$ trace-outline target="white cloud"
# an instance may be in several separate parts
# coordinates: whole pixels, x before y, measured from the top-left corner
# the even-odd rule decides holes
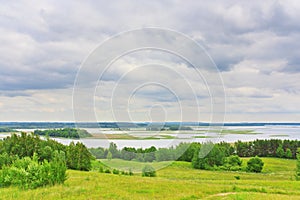
[[[129,1],[116,2],[96,1],[72,2],[65,1],[54,2],[46,0],[37,2],[30,1],[4,2],[0,5],[0,70],[1,112],[0,121],[37,120],[72,120],[71,95],[72,87],[79,65],[97,45],[115,34],[132,29],[151,26],[168,28],[180,31],[194,39],[206,48],[221,71],[228,98],[228,121],[266,121],[270,120],[295,121],[300,120],[298,103],[300,90],[299,84],[300,60],[300,27],[299,23],[300,5],[296,0],[245,1],[241,2],[233,1],[146,1],[133,3]],[[210,104],[209,94],[203,82],[190,66],[172,55],[151,53],[137,54],[118,60],[109,70],[104,78],[105,82],[105,92],[96,97],[106,106],[110,103],[110,93],[119,77],[130,71],[127,77],[119,85],[123,90],[119,91],[118,98],[126,98],[134,86],[154,78],[173,88],[179,96],[184,97],[181,101],[188,113],[196,109],[188,85],[181,82],[187,79],[201,100],[199,107],[204,113],[209,111],[206,105]],[[174,102],[168,101],[168,96],[161,96],[164,92],[156,89],[139,98],[135,108],[142,110],[144,115],[154,96],[156,101],[167,108],[173,121],[179,115]],[[138,70],[137,67],[154,61],[169,67],[159,70]],[[203,70],[202,74],[209,82],[210,88],[217,88],[213,81],[216,75]],[[94,70],[88,72],[87,80],[100,75]],[[126,47],[132,45],[127,41],[113,48]],[[189,55],[194,58],[204,56],[197,54],[192,50]],[[105,109],[107,119],[111,118],[109,110]],[[177,51],[184,49],[178,41]],[[209,60],[202,60],[204,67]],[[108,48],[107,55],[113,50]],[[203,121],[210,117],[206,115]]]

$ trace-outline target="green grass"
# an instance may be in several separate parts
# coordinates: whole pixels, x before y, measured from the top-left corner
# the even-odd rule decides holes
[[[61,199],[146,199],[180,199],[184,200],[201,199],[268,199],[276,200],[283,199],[300,199],[300,182],[292,180],[296,164],[295,160],[280,159],[272,158],[263,158],[265,166],[262,174],[239,172],[213,171],[197,170],[191,168],[191,163],[183,162],[174,162],[167,167],[157,171],[157,178],[141,177],[140,173],[132,176],[117,175],[93,172],[68,171],[68,179],[64,185],[60,185],[32,190],[21,190],[17,188],[4,188],[0,189],[0,199]],[[131,162],[114,159],[110,161],[103,160],[103,162],[110,162],[109,165],[121,165],[130,167],[141,166],[146,163]],[[243,163],[246,164],[248,158],[243,158]],[[236,180],[233,176],[240,176],[240,180]],[[153,163],[153,165],[159,165],[162,163]]]
[[[289,135],[287,134],[275,134],[273,135],[269,135],[269,137],[289,137]]]
[[[203,136],[195,136],[192,138],[216,138],[213,136],[205,136],[201,135]]]
[[[127,171],[130,169],[135,173],[141,173],[142,169],[146,164],[149,165],[153,166],[156,169],[160,169],[170,165],[174,161],[166,161],[158,162],[146,163],[135,161],[128,161],[120,159],[114,159],[110,160],[106,159],[101,159],[101,163],[106,167],[118,169]]]
[[[260,134],[262,133],[258,133],[253,130],[237,130],[223,129],[221,132],[221,134],[225,134],[223,135],[228,134],[246,134],[253,135]]]

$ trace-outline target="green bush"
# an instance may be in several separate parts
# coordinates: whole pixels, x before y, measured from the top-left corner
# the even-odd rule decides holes
[[[18,156],[16,155],[9,155],[5,152],[1,154],[0,155],[0,168],[1,170],[3,166],[4,167],[10,165],[16,160],[18,159]]]
[[[66,165],[65,161],[64,152],[59,152],[55,151],[53,161],[49,162],[46,160],[41,163],[38,162],[38,158],[36,154],[34,154],[33,158],[27,157],[22,158],[17,160],[13,162],[11,166],[5,166],[0,172],[0,187],[17,186],[23,189],[32,189],[48,185],[52,185],[64,183],[66,179]]]
[[[235,155],[231,155],[233,156],[230,156],[226,158],[225,159],[224,165],[220,167],[221,169],[231,171],[237,171],[241,170],[242,161],[239,156]]]
[[[98,170],[100,173],[103,173],[104,171],[103,167],[101,165]]]
[[[155,177],[156,175],[156,170],[150,165],[145,165],[142,170],[142,176],[145,177],[143,176],[150,177]]]
[[[113,174],[119,174],[121,172],[117,169],[113,169],[112,173],[113,171]]]
[[[252,157],[247,163],[247,168],[245,169],[249,172],[254,172],[258,173],[262,171],[264,164],[264,163],[257,155],[256,157]]]
[[[109,169],[105,169],[104,173],[109,173],[110,175],[111,171]]]
[[[129,175],[131,176],[135,175],[134,174],[130,168],[129,170]]]

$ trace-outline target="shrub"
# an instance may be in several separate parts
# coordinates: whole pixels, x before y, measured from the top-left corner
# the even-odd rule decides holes
[[[225,162],[224,166],[221,166],[221,169],[232,171],[237,171],[241,170],[242,161],[239,156],[235,155],[231,155],[233,156],[230,156],[226,158],[225,157]]]
[[[112,173],[113,171],[113,174],[119,174],[121,172],[117,169],[113,169]]]
[[[5,152],[1,154],[0,155],[0,168],[1,170],[3,166],[4,167],[8,165],[11,165],[14,161],[18,159],[18,156],[14,155],[9,155]]]
[[[245,169],[249,172],[254,172],[258,173],[262,171],[264,164],[264,163],[257,155],[256,157],[252,157],[247,163],[247,168]]]
[[[143,176],[150,177],[155,177],[156,175],[156,170],[150,165],[145,165],[142,170],[142,176],[145,177]]]
[[[99,167],[99,172],[102,173],[104,172],[104,170],[102,166]]]
[[[32,189],[48,185],[61,184],[66,180],[66,165],[64,156],[64,152],[59,152],[55,151],[53,161],[49,162],[46,160],[41,163],[38,162],[38,158],[35,153],[33,157],[34,158],[26,157],[17,160],[10,166],[5,166],[0,173],[0,187],[17,186],[24,189]]]
[[[129,175],[132,176],[134,175],[131,169],[129,169]]]
[[[105,169],[104,173],[110,173],[112,172],[108,169]]]

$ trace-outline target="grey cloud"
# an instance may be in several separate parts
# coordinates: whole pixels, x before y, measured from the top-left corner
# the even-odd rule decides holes
[[[48,0],[36,2],[24,1],[12,2],[14,1],[4,2],[0,5],[0,81],[1,96],[14,97],[24,97],[35,94],[20,91],[25,90],[35,90],[59,88],[71,88],[80,64],[93,49],[106,39],[120,32],[143,27],[164,27],[180,31],[188,36],[196,39],[208,52],[225,78],[225,87],[243,87],[268,88],[268,94],[260,93],[248,94],[242,97],[248,99],[247,103],[256,99],[264,100],[270,98],[274,98],[272,91],[278,96],[291,95],[289,101],[294,100],[289,109],[299,105],[295,103],[300,89],[298,83],[299,79],[300,37],[300,7],[297,1],[270,0],[262,1],[220,1],[216,0],[208,1],[147,1],[139,2],[123,1],[113,2],[88,0],[83,2],[59,1],[54,3]],[[101,79],[105,82],[118,80],[121,72],[113,70]],[[172,57],[162,56],[165,64],[182,63],[189,67],[188,64]],[[144,60],[148,55],[134,58]],[[160,60],[160,56],[147,58]],[[173,79],[168,80],[171,84],[175,84]],[[166,41],[174,38],[164,37]],[[159,90],[150,95],[159,94]],[[285,103],[282,99],[280,104]],[[179,43],[177,49],[181,48]],[[158,100],[163,101],[164,97]],[[121,45],[130,45],[125,43]]]

